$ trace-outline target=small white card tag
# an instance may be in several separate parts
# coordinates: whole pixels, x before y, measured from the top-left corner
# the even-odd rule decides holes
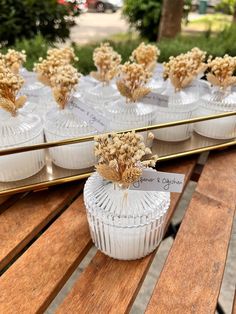
[[[160,172],[153,169],[144,169],[141,176],[137,182],[135,182],[130,186],[130,190],[151,191],[177,192],[179,193],[182,191],[184,182],[184,175],[175,173]]]
[[[141,102],[148,104],[157,105],[163,107],[168,107],[168,98],[170,98],[166,95],[161,95],[157,93],[153,92],[150,92],[141,99]]]
[[[94,128],[99,132],[103,133],[106,129],[107,124],[107,120],[100,114],[96,112],[94,112],[94,110],[79,100],[77,102],[74,98],[71,103],[73,108],[74,113],[78,114],[78,115],[82,120],[86,121],[89,125],[90,126]]]

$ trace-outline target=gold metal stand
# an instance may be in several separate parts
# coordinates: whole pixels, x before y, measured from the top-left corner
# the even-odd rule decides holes
[[[48,143],[44,143],[30,146],[19,147],[2,150],[0,152],[0,156],[42,149],[46,149],[47,152],[46,165],[39,173],[29,178],[20,181],[4,183],[0,181],[0,195],[6,195],[31,190],[42,189],[50,186],[83,179],[88,177],[92,173],[94,169],[92,168],[80,170],[70,170],[61,168],[53,165],[48,153],[48,148],[84,142],[93,140],[94,136],[86,136],[88,137],[83,137]],[[236,145],[236,139],[226,140],[219,140],[207,138],[194,133],[189,140],[178,142],[167,142],[156,140],[153,142],[152,152],[159,155],[158,162],[208,151],[225,148]],[[134,130],[137,132],[151,131],[157,129],[187,124],[210,120],[213,119],[218,119],[230,116],[236,115],[236,112],[228,112],[221,114],[213,115],[178,121],[149,126],[120,132],[121,133]]]

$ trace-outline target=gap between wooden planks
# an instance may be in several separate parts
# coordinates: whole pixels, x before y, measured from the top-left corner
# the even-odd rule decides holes
[[[155,254],[155,252],[140,260],[132,261],[120,261],[112,259],[99,252],[98,252],[84,271],[79,278],[71,292],[59,308],[57,313],[115,313],[123,313],[128,312],[139,290]],[[173,164],[167,167],[161,167],[162,172],[163,171],[183,173],[186,175],[185,185],[189,180],[196,163],[196,158],[192,158],[184,161],[179,160]],[[174,192],[171,197],[171,205],[166,223],[166,228],[167,228],[181,195]]]
[[[228,152],[212,154],[208,160],[204,168],[197,187],[186,213],[175,241],[172,247],[158,282],[155,288],[146,313],[167,314],[198,313],[196,314],[214,313],[219,294],[225,266],[232,228],[236,202],[236,150]]]

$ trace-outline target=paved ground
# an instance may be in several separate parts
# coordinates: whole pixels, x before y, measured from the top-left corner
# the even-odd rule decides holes
[[[121,11],[117,11],[116,13],[106,12],[108,13],[96,13],[90,12],[83,14],[76,19],[77,25],[71,29],[71,41],[81,44],[85,44],[92,41],[97,41],[100,39],[102,39],[114,34],[122,32],[127,32],[129,28],[128,24],[121,15]]]
[[[81,15],[76,19],[76,25],[71,30],[71,38],[69,42],[73,41],[79,44],[84,44],[95,41],[98,41],[104,38],[106,38],[114,34],[127,32],[129,29],[129,25],[122,15],[121,10],[120,10],[115,13],[109,12],[104,13],[88,12]],[[189,14],[189,21],[197,20],[200,16],[198,13],[194,12]],[[191,27],[187,26],[188,27],[184,27],[184,31],[191,31]]]

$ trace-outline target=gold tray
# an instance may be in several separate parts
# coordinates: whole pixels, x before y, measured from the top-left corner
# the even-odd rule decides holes
[[[0,151],[0,156],[40,149],[46,149],[46,165],[39,173],[29,178],[13,182],[0,182],[0,195],[9,195],[18,192],[22,192],[30,190],[43,189],[50,186],[87,178],[94,170],[94,167],[81,170],[72,170],[64,169],[54,165],[51,160],[48,153],[48,148],[53,147],[84,142],[94,139],[90,136],[88,137],[78,138],[56,142],[46,143],[35,145],[22,147],[18,147]],[[153,141],[152,152],[158,155],[158,162],[175,158],[212,150],[220,149],[236,145],[236,139],[224,140],[219,140],[207,138],[194,133],[193,134],[190,139],[180,142],[167,142],[156,140]],[[146,131],[173,126],[203,121],[235,115],[236,115],[235,111],[226,113],[178,121],[156,125],[135,129],[136,132]],[[127,132],[132,130],[121,131],[123,132]]]

